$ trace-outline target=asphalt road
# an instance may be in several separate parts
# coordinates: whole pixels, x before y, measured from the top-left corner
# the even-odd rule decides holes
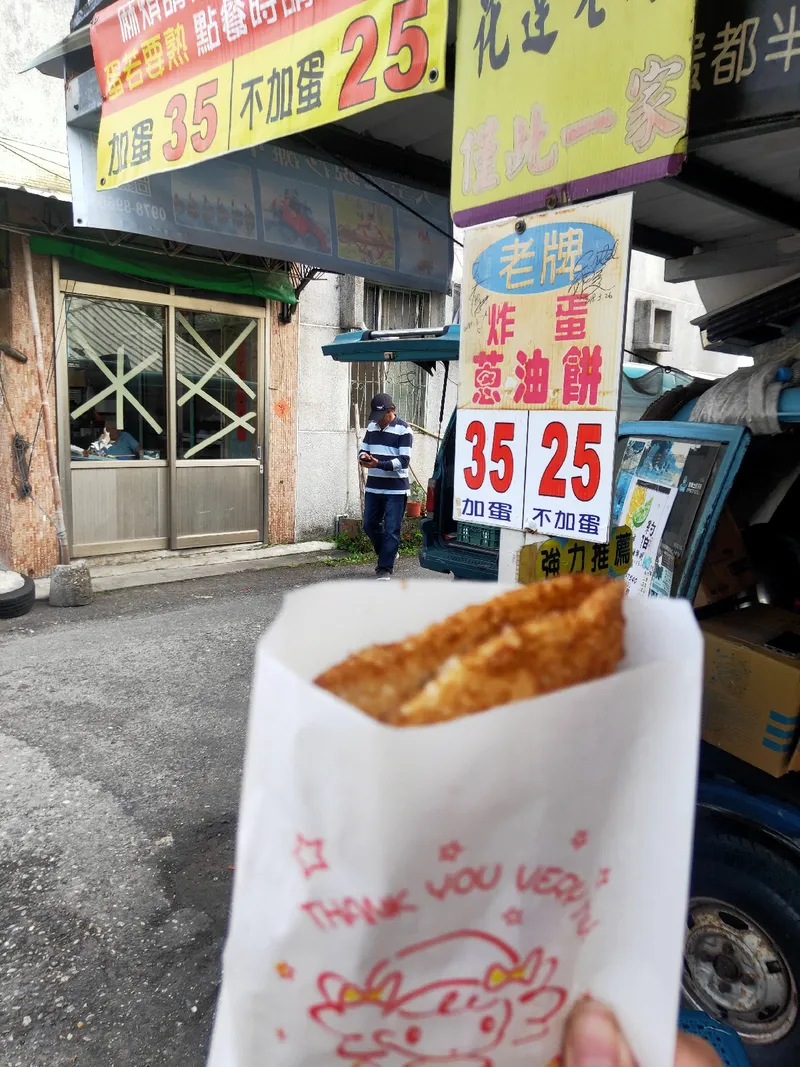
[[[316,581],[370,576],[370,566],[305,567],[244,573],[100,595],[89,608],[59,610],[40,603],[24,618],[0,623],[0,1067],[146,1067],[202,1067],[210,1034],[234,860],[234,839],[253,651],[257,638],[277,613],[284,592]],[[412,559],[400,561],[399,574],[436,580]]]

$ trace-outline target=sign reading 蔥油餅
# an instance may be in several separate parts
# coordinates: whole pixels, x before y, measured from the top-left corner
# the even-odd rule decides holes
[[[632,0],[620,5],[603,0],[572,0],[557,4],[544,0],[474,0],[459,4],[451,197],[454,222],[463,227],[604,194],[677,172],[685,154],[695,0]]]
[[[90,34],[103,101],[98,156],[97,186],[105,189],[336,121],[385,102],[443,89],[448,0],[220,0],[212,5],[188,0],[118,0],[95,17]]]
[[[632,193],[523,219],[510,219],[466,231],[457,423],[454,515],[457,519],[592,542],[609,541],[630,240]]]

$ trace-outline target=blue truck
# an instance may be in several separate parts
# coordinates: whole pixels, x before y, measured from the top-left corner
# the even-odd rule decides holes
[[[683,990],[686,1003],[739,1032],[753,1067],[796,1067],[800,1062],[800,1019],[798,1008],[800,965],[800,774],[793,772],[776,778],[709,743],[702,742],[691,897],[687,919]],[[745,427],[689,422],[696,395],[708,383],[690,383],[654,399],[639,421],[623,421],[619,429],[618,467],[629,441],[687,446],[712,454],[682,554],[674,569],[670,594],[696,600],[707,555],[725,510],[732,509],[754,567],[755,588],[748,595],[793,612],[800,606],[800,388],[783,390],[779,412],[783,433],[774,437],[752,437]],[[442,442],[428,496],[428,516],[424,521],[420,565],[463,579],[497,581],[498,535],[495,529],[455,522],[453,515],[454,424],[452,420]],[[719,611],[747,605],[747,592],[697,610],[701,619]],[[765,743],[788,749],[796,743],[796,721],[776,728],[782,737],[765,739]],[[647,931],[642,930],[642,946],[646,953]]]
[[[793,772],[776,777],[716,746],[702,742],[692,882],[687,918],[683,986],[686,1027],[696,1027],[713,1039],[727,1065],[742,1062],[725,1042],[726,1027],[740,1035],[752,1067],[797,1067],[800,1060],[800,774]],[[693,508],[682,516],[682,541],[672,569],[669,594],[693,600],[700,620],[756,600],[795,612],[800,608],[800,388],[784,389],[779,403],[780,435],[753,437],[744,426],[689,422],[696,399],[710,385],[666,369],[625,364],[617,457],[619,483],[629,441],[648,447],[690,449],[698,459]],[[420,565],[462,579],[497,581],[498,543],[495,530],[453,520],[454,417],[443,436],[429,488]],[[440,329],[386,335],[360,331],[343,336],[322,351],[338,360],[412,359],[417,362],[456,358],[458,327]],[[754,568],[752,587],[721,601],[697,607],[707,557],[725,516],[736,520]],[[781,737],[768,736],[764,742],[788,750],[796,744],[797,723],[775,727]],[[642,952],[646,954],[648,930],[642,929]],[[655,902],[652,921],[659,922]]]

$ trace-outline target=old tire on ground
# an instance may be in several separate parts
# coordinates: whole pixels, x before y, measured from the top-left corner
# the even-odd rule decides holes
[[[689,1003],[737,1030],[744,1041],[752,1067],[796,1067],[800,1062],[800,1012],[798,1008],[798,986],[800,982],[800,867],[761,842],[742,835],[717,831],[700,820],[697,834],[684,959],[683,993]]]
[[[33,580],[29,577],[17,574],[16,572],[0,570],[0,618],[12,618],[26,614],[33,606],[35,599],[35,586]]]

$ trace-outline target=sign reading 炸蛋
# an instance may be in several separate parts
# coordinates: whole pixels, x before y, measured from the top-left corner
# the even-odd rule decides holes
[[[466,231],[456,448],[454,517],[461,520],[592,542],[607,542],[609,537],[631,226],[632,193],[523,219],[510,219]]]

